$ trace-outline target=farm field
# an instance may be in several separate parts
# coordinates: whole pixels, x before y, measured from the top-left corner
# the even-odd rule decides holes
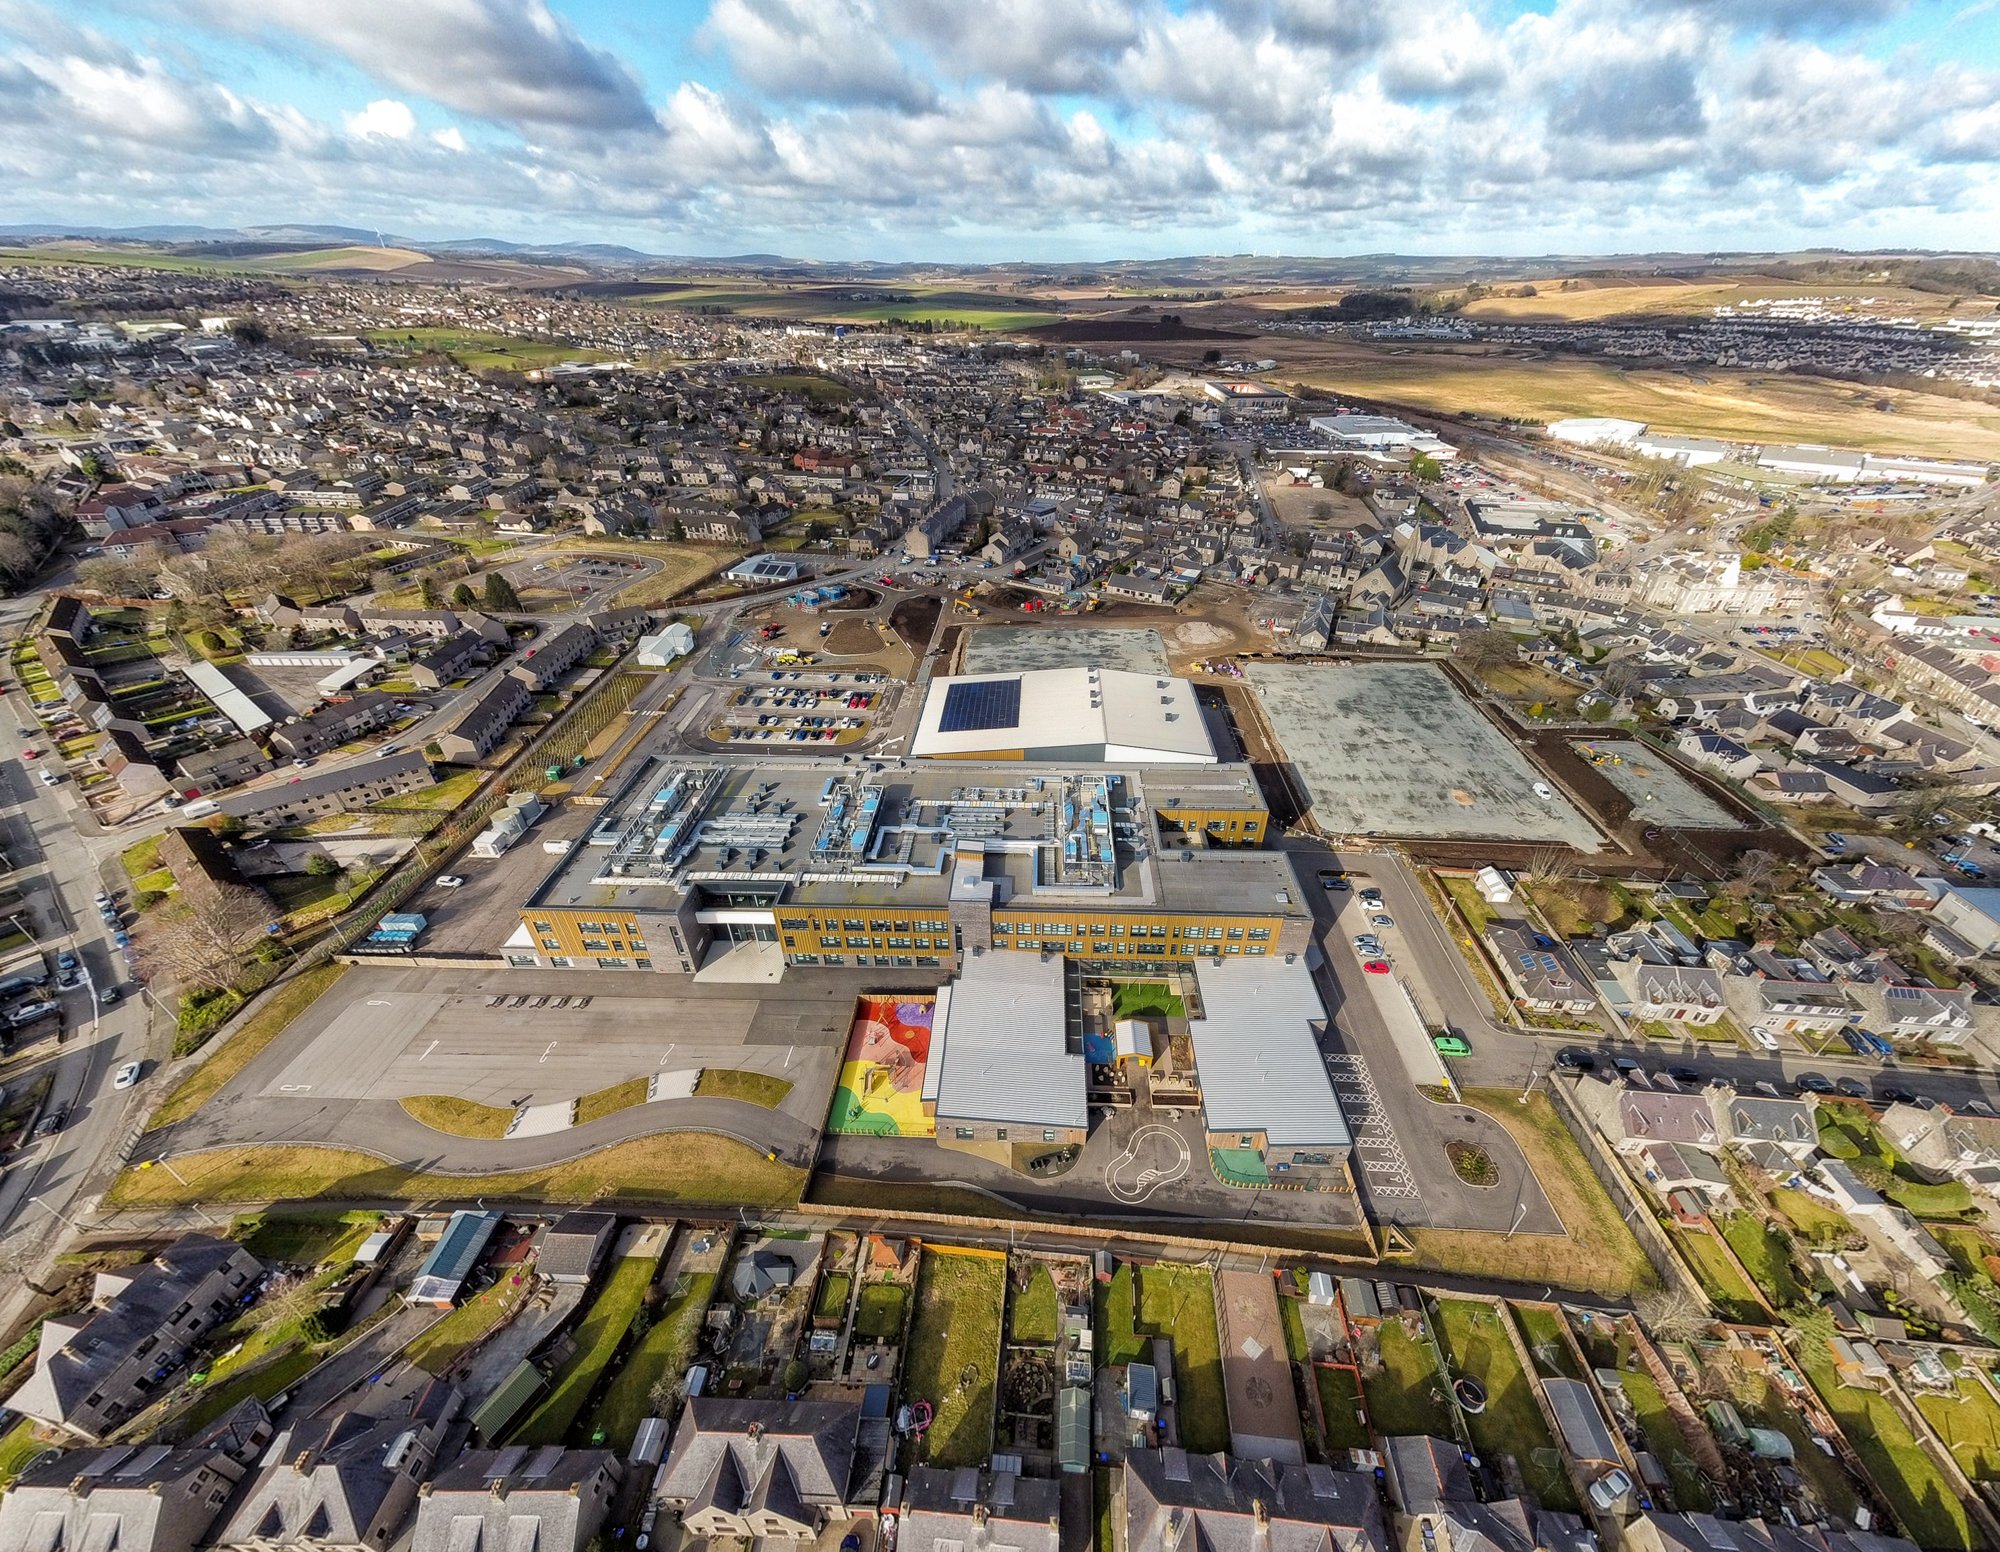
[[[374,345],[390,350],[437,351],[449,355],[468,370],[530,370],[565,361],[608,359],[605,353],[566,343],[526,339],[492,332],[427,326],[369,331],[366,337]]]
[[[921,286],[895,286],[886,299],[878,288],[847,286],[761,287],[740,282],[709,284],[657,284],[638,289],[631,299],[650,307],[714,311],[748,316],[832,323],[874,323],[892,320],[987,329],[1020,329],[1059,321],[1059,313],[997,293]]]
[[[1577,358],[1524,359],[1481,347],[1430,349],[1264,335],[1255,348],[1280,362],[1271,379],[1324,387],[1348,395],[1437,412],[1499,416],[1539,423],[1568,416],[1611,416],[1638,420],[1661,432],[1748,442],[1811,442],[1879,452],[1981,460],[2000,458],[2000,406],[1875,385],[1864,386],[1797,374],[1747,373],[1717,368],[1699,374],[1620,369],[1606,362]],[[1195,362],[1202,347],[1197,343],[1152,347],[1161,358]],[[1891,414],[1872,408],[1878,401],[1893,406]]]
[[[1538,290],[1534,297],[1486,296],[1465,305],[1460,311],[1469,318],[1525,322],[1597,320],[1618,317],[1707,314],[1713,307],[1751,301],[1810,297],[1854,304],[1872,300],[1876,306],[1856,308],[1856,316],[1904,315],[1928,318],[1952,314],[1981,315],[1992,306],[1987,299],[1962,298],[1892,286],[1796,281],[1752,277],[1743,279],[1641,280],[1627,283],[1578,279],[1566,290],[1562,280],[1526,280]]]

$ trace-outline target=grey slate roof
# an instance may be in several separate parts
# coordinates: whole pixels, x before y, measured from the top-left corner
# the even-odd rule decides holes
[[[604,1522],[624,1472],[612,1451],[515,1447],[465,1453],[422,1488],[409,1552],[583,1552]]]
[[[1321,1465],[1293,1466],[1237,1460],[1222,1454],[1197,1456],[1178,1449],[1129,1451],[1124,1466],[1127,1509],[1127,1546],[1148,1548],[1150,1552],[1386,1552],[1389,1545],[1382,1507],[1371,1476]]]
[[[656,1497],[691,1505],[716,1504],[735,1515],[756,1502],[801,1519],[811,1519],[805,1507],[845,1507],[854,1470],[861,1409],[859,1401],[734,1400],[698,1396],[684,1410],[666,1464],[655,1483]]]
[[[898,1552],[1061,1552],[1061,1486],[1058,1481],[969,1468],[948,1471],[921,1465],[914,1467],[904,1489],[902,1517],[897,1542]]]
[[[187,1552],[198,1543],[243,1472],[242,1465],[216,1449],[126,1445],[48,1453],[24,1471],[0,1501],[0,1546],[11,1552]]]

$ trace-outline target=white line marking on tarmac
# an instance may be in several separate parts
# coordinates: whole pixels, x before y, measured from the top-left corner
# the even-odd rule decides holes
[[[419,1057],[420,1062],[426,1060],[430,1054],[434,1051],[441,1042],[435,1038],[426,1049]]]
[[[538,1062],[545,1064],[549,1057],[557,1047],[558,1042],[552,1040],[546,1048]]]

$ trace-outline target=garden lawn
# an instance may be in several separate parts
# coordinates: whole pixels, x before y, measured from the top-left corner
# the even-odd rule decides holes
[[[1428,1344],[1409,1338],[1400,1319],[1387,1316],[1380,1327],[1379,1346],[1383,1369],[1364,1383],[1368,1412],[1375,1431],[1383,1437],[1423,1434],[1455,1439],[1451,1409],[1437,1368],[1435,1356]]]
[[[511,1436],[509,1442],[548,1446],[561,1445],[632,1323],[657,1267],[650,1256],[623,1257],[610,1273],[573,1334],[577,1347],[542,1401]]]
[[[1052,1276],[1047,1266],[1038,1265],[1033,1268],[1026,1287],[1014,1295],[1009,1314],[1009,1340],[1017,1343],[1053,1345],[1061,1334],[1059,1305]]]
[[[855,1333],[857,1337],[874,1340],[895,1341],[901,1336],[907,1301],[906,1291],[899,1283],[871,1283],[863,1285],[856,1310]]]
[[[851,1274],[844,1272],[834,1272],[827,1275],[820,1283],[814,1308],[816,1320],[844,1321],[853,1286]]]
[[[1513,1312],[1521,1328],[1524,1342],[1535,1359],[1539,1373],[1544,1376],[1577,1379],[1582,1377],[1565,1334],[1564,1321],[1559,1312],[1549,1306],[1529,1305],[1514,1305]]]
[[[935,1411],[923,1452],[926,1463],[939,1468],[982,1465],[991,1455],[1006,1274],[1004,1257],[926,1249],[918,1281],[916,1313],[904,1355],[903,1387],[906,1401],[927,1400]]]
[[[1347,1449],[1365,1449],[1370,1447],[1370,1435],[1358,1416],[1360,1393],[1354,1372],[1345,1368],[1323,1365],[1315,1368],[1315,1379],[1324,1422],[1326,1446],[1329,1452]]]
[[[604,1394],[598,1417],[606,1432],[608,1445],[622,1454],[629,1446],[641,1422],[656,1411],[650,1395],[660,1380],[683,1373],[694,1359],[706,1311],[712,1299],[717,1279],[714,1273],[698,1273],[686,1279],[684,1288],[669,1300],[656,1321],[634,1345]]]
[[[36,1458],[47,1450],[63,1448],[60,1444],[43,1441],[36,1436],[37,1423],[26,1417],[19,1417],[0,1437],[0,1488],[6,1487]]]
[[[340,1213],[278,1212],[242,1217],[232,1226],[231,1237],[263,1262],[310,1267],[333,1261],[347,1262],[379,1221],[380,1215],[366,1210]]]
[[[1714,1504],[1706,1475],[1687,1450],[1686,1443],[1658,1386],[1644,1369],[1625,1369],[1621,1364],[1620,1374],[1625,1394],[1633,1408],[1650,1452],[1663,1464],[1672,1480],[1677,1506],[1684,1511],[1709,1512]]]
[[[1151,1336],[1164,1335],[1172,1340],[1182,1441],[1187,1449],[1201,1454],[1228,1450],[1229,1440],[1214,1304],[1213,1277],[1206,1269],[1157,1265],[1141,1267],[1121,1262],[1110,1285],[1099,1289],[1098,1330],[1105,1364],[1146,1361]],[[1135,1308],[1131,1293],[1135,1280],[1138,1295]]]
[[[1772,1232],[1755,1216],[1745,1213],[1732,1213],[1722,1221],[1722,1232],[1728,1244],[1769,1302],[1781,1311],[1806,1301],[1808,1292],[1795,1273],[1784,1236]]]
[[[1830,1348],[1822,1336],[1800,1332],[1797,1347],[1800,1366],[1862,1460],[1868,1474],[1903,1525],[1904,1532],[1927,1549],[1970,1549],[1980,1545],[1979,1536],[1950,1484],[1926,1456],[1888,1397],[1879,1392],[1842,1386],[1836,1377]]]
[[[1505,1452],[1514,1456],[1526,1480],[1546,1507],[1572,1513],[1577,1507],[1574,1491],[1545,1423],[1528,1374],[1524,1372],[1504,1326],[1505,1311],[1471,1300],[1444,1300],[1436,1306],[1439,1335],[1455,1371],[1472,1376],[1485,1387],[1488,1399],[1484,1410],[1466,1418],[1473,1443],[1482,1456],[1493,1459]]]
[[[1917,1395],[1914,1402],[1968,1476],[1977,1481],[2000,1481],[2000,1405],[1975,1377],[1960,1378],[1955,1396],[1927,1392]]]
[[[190,1438],[249,1396],[268,1401],[311,1371],[320,1361],[318,1353],[303,1344],[254,1373],[236,1375],[200,1389],[187,1406],[168,1415],[162,1426],[181,1439]]]
[[[1758,1302],[1754,1291],[1741,1275],[1712,1235],[1698,1230],[1677,1231],[1673,1238],[1693,1267],[1698,1279],[1724,1319],[1739,1323],[1767,1324],[1769,1317]]]
[[[1185,1016],[1185,1003],[1166,983],[1145,981],[1120,981],[1113,984],[1113,1014],[1116,1019],[1154,1017],[1164,1018]]]
[[[1802,1191],[1781,1187],[1772,1191],[1770,1200],[1804,1240],[1811,1244],[1838,1244],[1854,1232],[1849,1220],[1828,1204]]]

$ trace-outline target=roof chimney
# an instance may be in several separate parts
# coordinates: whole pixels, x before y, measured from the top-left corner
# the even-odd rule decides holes
[[[1253,1523],[1260,1529],[1268,1529],[1269,1523],[1268,1509],[1264,1500],[1260,1497],[1253,1499],[1252,1508]]]
[[[984,1503],[974,1505],[971,1517],[975,1529],[982,1528],[987,1524],[991,1513]]]
[[[761,1439],[765,1431],[762,1421],[752,1420],[746,1428],[746,1437],[753,1443]]]

